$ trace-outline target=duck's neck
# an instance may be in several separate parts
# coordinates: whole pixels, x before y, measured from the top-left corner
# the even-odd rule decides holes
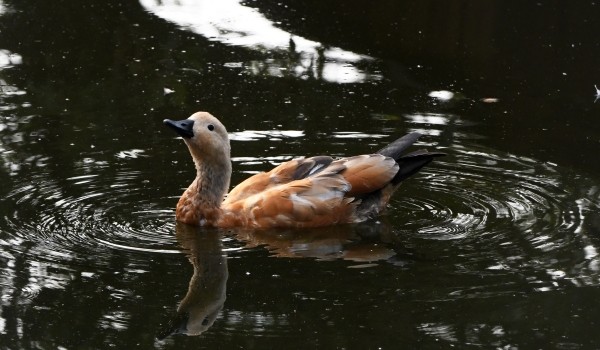
[[[231,172],[231,163],[228,158],[209,163],[200,161],[195,161],[197,174],[195,179],[190,185],[180,199],[177,208],[176,216],[178,220],[189,224],[205,226],[204,225],[214,226],[220,215],[220,206],[229,187]]]
[[[203,203],[217,208],[220,207],[225,195],[229,189],[232,167],[229,159],[209,164],[205,162],[196,162],[196,169],[197,173],[195,181],[197,184],[197,195]]]

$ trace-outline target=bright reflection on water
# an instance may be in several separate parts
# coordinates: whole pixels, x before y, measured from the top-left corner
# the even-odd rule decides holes
[[[184,29],[190,30],[207,38],[227,45],[242,46],[271,56],[271,58],[246,62],[236,62],[224,63],[230,68],[243,68],[245,72],[257,75],[267,74],[276,77],[292,76],[302,78],[317,78],[332,82],[343,83],[353,83],[381,79],[380,75],[368,72],[358,67],[373,60],[370,56],[358,54],[335,47],[329,47],[282,30],[255,9],[244,5],[238,0],[222,0],[218,1],[202,0],[166,1],[140,0],[141,4],[150,12],[160,17],[177,24]]]
[[[12,66],[17,65],[22,63],[22,58],[19,54],[13,53],[7,50],[0,50],[0,69],[3,68]]]
[[[22,63],[23,58],[18,54],[4,49],[0,49],[0,111],[6,111],[13,110],[19,107],[18,105],[5,101],[6,97],[17,95],[23,95],[27,93],[23,90],[10,84],[2,76],[2,72]],[[0,119],[0,131],[10,127],[9,125],[4,123]],[[15,135],[12,137],[20,137],[19,135]],[[0,15],[2,10],[0,6]],[[24,107],[28,106],[26,103]]]
[[[270,141],[279,141],[285,138],[294,137],[292,138],[302,137],[304,136],[304,132],[300,130],[266,130],[262,131],[252,130],[246,130],[244,131],[234,132],[229,134],[230,140],[233,141],[254,141],[266,138]]]

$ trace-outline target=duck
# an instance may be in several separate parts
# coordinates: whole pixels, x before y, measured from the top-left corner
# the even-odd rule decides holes
[[[414,132],[407,134],[374,153],[336,159],[330,156],[299,157],[282,163],[269,171],[256,174],[243,181],[228,193],[232,169],[229,135],[224,125],[214,116],[207,112],[196,112],[186,119],[180,120],[165,119],[163,123],[177,133],[186,144],[195,166],[196,176],[181,196],[176,206],[175,215],[176,221],[190,225],[223,228],[239,227],[257,229],[280,228],[306,228],[359,223],[377,217],[386,207],[392,195],[404,180],[415,174],[434,159],[446,154],[421,149],[410,152],[404,152],[418,140],[421,134]]]

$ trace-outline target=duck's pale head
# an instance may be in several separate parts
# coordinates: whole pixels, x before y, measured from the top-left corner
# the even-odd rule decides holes
[[[210,162],[217,161],[228,161],[230,156],[230,145],[227,131],[223,124],[215,117],[206,112],[198,112],[183,120],[175,120],[165,119],[164,124],[170,127],[182,137],[189,149],[195,161],[206,161]]]
[[[213,224],[217,221],[220,214],[220,206],[229,187],[231,172],[230,149],[228,134],[224,126],[217,118],[206,112],[198,112],[184,120],[177,121],[166,119],[163,123],[178,133],[184,140],[193,158],[196,168],[196,177],[181,197],[177,205],[176,214],[177,220],[189,224],[196,225]]]

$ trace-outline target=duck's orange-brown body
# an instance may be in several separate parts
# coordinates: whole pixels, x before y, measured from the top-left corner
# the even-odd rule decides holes
[[[224,227],[235,227],[239,226],[258,228],[281,227],[314,227],[363,221],[378,214],[386,205],[390,197],[401,181],[415,173],[434,158],[443,154],[422,150],[404,155],[399,155],[421,135],[414,133],[401,138],[375,154],[357,156],[335,160],[326,156],[296,159],[283,163],[270,171],[252,176],[237,186],[225,197],[229,184],[231,169],[229,139],[224,126],[213,116],[205,112],[199,112],[182,121],[165,120],[165,124],[176,130],[184,139],[193,157],[197,172],[196,178],[180,198],[176,210],[176,220],[193,225]]]

